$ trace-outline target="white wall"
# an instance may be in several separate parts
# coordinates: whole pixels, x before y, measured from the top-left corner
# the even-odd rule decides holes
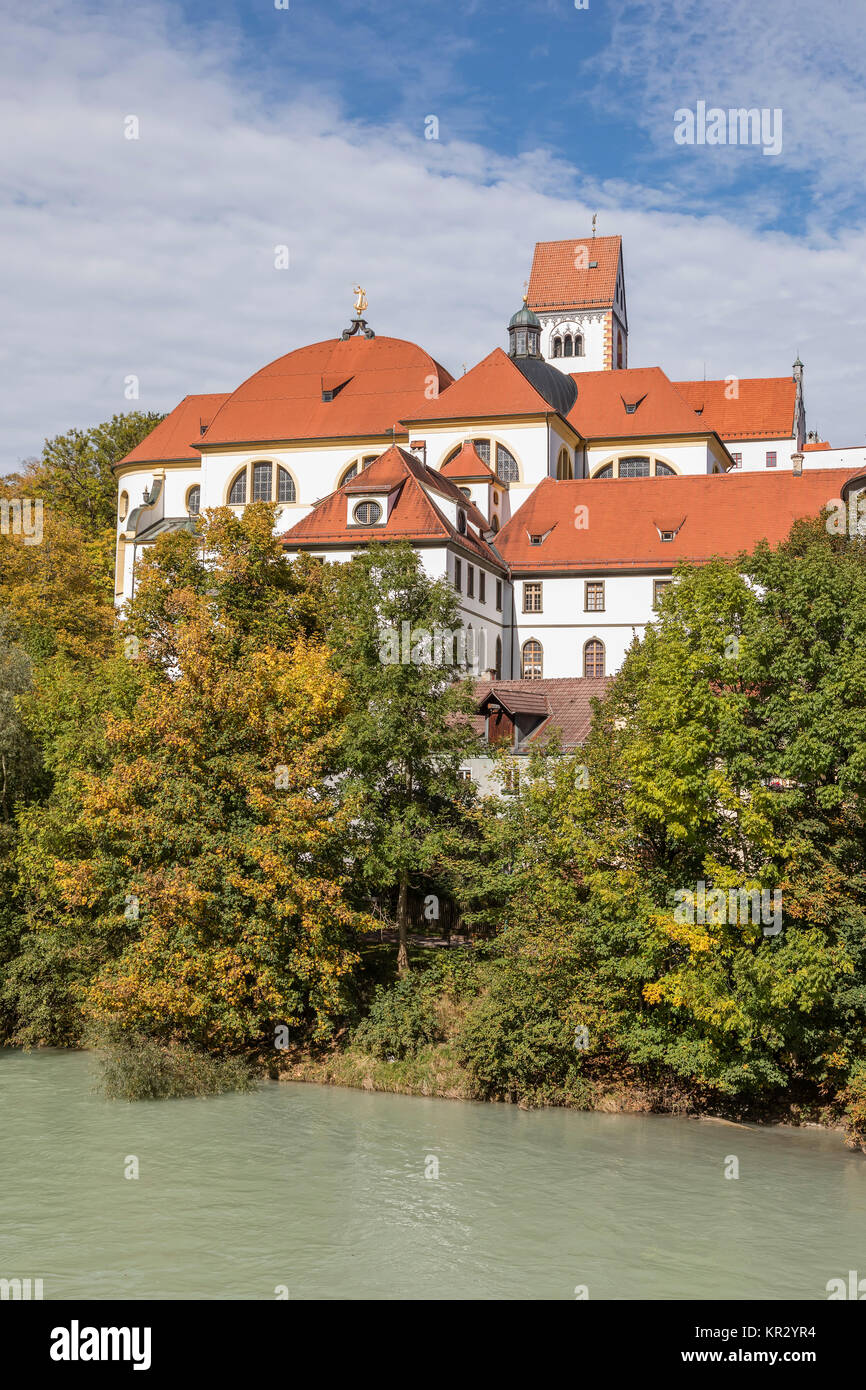
[[[514,580],[518,657],[524,643],[532,637],[543,645],[543,677],[583,676],[583,646],[591,638],[599,638],[605,644],[605,675],[616,674],[635,636],[642,638],[646,625],[656,617],[653,605],[654,579],[670,578],[670,573],[618,574],[590,573],[542,578],[543,612],[523,613],[523,585],[538,580]],[[585,584],[587,580],[603,580],[605,587],[603,612],[585,612]]]

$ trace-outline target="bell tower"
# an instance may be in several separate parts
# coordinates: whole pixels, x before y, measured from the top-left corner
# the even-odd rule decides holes
[[[594,233],[590,238],[536,243],[526,302],[541,324],[540,346],[543,359],[569,375],[586,371],[615,370],[627,367],[628,330],[621,236],[597,237]]]

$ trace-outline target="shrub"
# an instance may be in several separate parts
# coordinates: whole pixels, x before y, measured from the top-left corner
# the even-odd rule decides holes
[[[434,999],[423,973],[412,973],[389,987],[377,986],[368,1014],[355,1031],[354,1042],[360,1048],[378,1058],[394,1057],[400,1059],[415,1056],[420,1048],[438,1040],[440,1033]]]
[[[846,1129],[846,1141],[851,1148],[859,1147],[866,1152],[866,1061],[855,1062],[849,1073],[847,1086],[839,1098],[845,1103]]]
[[[247,1064],[238,1057],[217,1058],[185,1044],[166,1044],[140,1034],[114,1034],[105,1039],[101,1060],[102,1065],[101,1090],[107,1098],[131,1101],[155,1099],[210,1096],[232,1091],[252,1091],[257,1084]]]

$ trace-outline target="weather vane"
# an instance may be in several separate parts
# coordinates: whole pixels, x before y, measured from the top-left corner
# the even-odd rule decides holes
[[[357,317],[361,317],[368,306],[368,301],[364,290],[361,286],[356,285],[353,292],[356,294],[357,298],[354,305],[355,312]]]
[[[524,290],[523,299],[524,304],[527,303],[528,295],[528,288],[529,282],[526,280],[524,280],[523,285]]]
[[[592,235],[594,239],[596,235],[597,213],[594,213],[592,219]]]

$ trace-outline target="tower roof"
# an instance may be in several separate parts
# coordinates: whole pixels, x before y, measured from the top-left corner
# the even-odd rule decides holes
[[[621,236],[580,238],[536,243],[527,297],[529,305],[537,312],[549,312],[571,308],[604,308],[613,306],[621,257]]]

